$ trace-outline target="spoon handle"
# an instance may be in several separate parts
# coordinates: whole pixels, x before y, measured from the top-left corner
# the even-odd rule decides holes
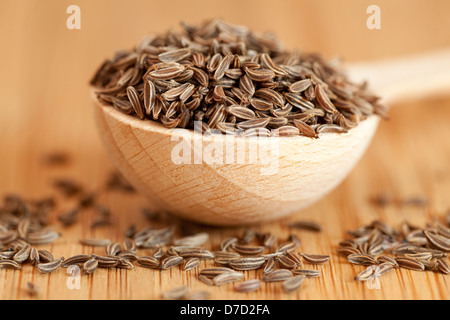
[[[357,63],[349,65],[347,71],[349,78],[353,81],[359,82],[367,80],[374,93],[382,97],[385,102],[390,104],[398,102],[421,98],[432,95],[445,94],[450,94],[450,48],[446,48],[435,51],[416,55],[369,63]]]

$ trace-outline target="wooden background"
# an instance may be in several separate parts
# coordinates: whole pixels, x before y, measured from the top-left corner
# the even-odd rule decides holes
[[[321,52],[327,57],[341,56],[346,61],[373,60],[450,46],[449,1],[417,1],[407,0],[387,1],[345,0],[285,1],[250,0],[208,1],[121,1],[3,0],[0,5],[0,37],[2,44],[0,55],[0,196],[15,192],[31,199],[56,194],[51,185],[54,178],[70,177],[79,181],[88,189],[93,190],[103,185],[113,167],[98,137],[92,115],[87,83],[94,70],[102,60],[118,49],[131,47],[146,34],[176,27],[180,20],[196,23],[210,17],[220,17],[233,23],[244,24],[258,31],[272,30],[282,38],[288,47]],[[92,276],[82,275],[80,290],[71,290],[65,285],[69,275],[62,269],[50,275],[41,274],[27,264],[21,271],[0,270],[0,299],[29,299],[24,286],[30,280],[41,288],[40,293],[35,299],[160,299],[162,292],[181,284],[188,285],[193,291],[209,290],[213,299],[450,299],[450,277],[436,273],[399,270],[382,277],[380,289],[370,289],[366,284],[354,282],[353,278],[360,269],[351,265],[335,253],[338,242],[346,237],[346,231],[379,218],[396,226],[404,219],[421,226],[434,217],[441,218],[450,206],[450,97],[441,96],[394,106],[389,120],[382,123],[368,151],[349,177],[335,191],[313,206],[293,216],[288,220],[311,219],[322,224],[324,231],[319,234],[303,231],[296,232],[302,241],[300,250],[331,255],[331,263],[318,268],[322,274],[320,278],[307,280],[300,291],[290,294],[283,293],[280,284],[265,284],[257,293],[241,294],[233,292],[233,285],[211,288],[195,279],[197,271],[182,273],[178,268],[162,272],[138,267],[134,270],[99,270]],[[101,196],[100,201],[111,208],[115,219],[113,226],[93,230],[88,228],[93,218],[92,212],[83,212],[81,222],[67,229],[56,222],[57,215],[74,204],[69,201],[59,201],[52,217],[55,227],[63,235],[53,245],[39,247],[49,249],[58,257],[90,252],[90,248],[77,244],[80,238],[107,237],[120,242],[130,223],[139,229],[150,225],[139,211],[144,206],[151,206],[139,195],[111,192]],[[431,200],[428,208],[407,208],[395,206],[379,209],[370,205],[368,199],[375,194],[387,191],[397,198],[423,194]],[[197,230],[205,230],[211,234],[210,248],[215,249],[225,236],[242,234],[243,228],[215,228],[200,226],[189,226]],[[382,19],[381,30],[367,30],[366,25],[366,8],[372,4],[380,5]],[[75,3],[81,7],[81,30],[66,29],[66,7]],[[70,163],[61,167],[47,167],[42,158],[55,150],[70,153]],[[275,224],[255,226],[259,231],[270,231],[282,238],[288,236],[287,220]],[[247,273],[247,278],[262,277],[260,271]],[[143,249],[140,254],[151,254]],[[169,216],[166,222],[175,222]]]

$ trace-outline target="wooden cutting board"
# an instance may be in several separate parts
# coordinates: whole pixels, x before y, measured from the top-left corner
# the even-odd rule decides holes
[[[304,265],[320,271],[321,277],[307,280],[299,291],[288,294],[284,293],[280,283],[263,284],[258,292],[246,294],[234,292],[232,284],[216,287],[209,287],[197,279],[198,270],[213,265],[211,261],[203,261],[196,270],[184,272],[177,268],[161,271],[137,267],[133,270],[99,269],[92,275],[80,275],[79,289],[72,288],[70,275],[62,268],[51,274],[42,274],[28,264],[20,271],[0,270],[0,299],[30,299],[25,289],[27,282],[32,282],[40,288],[40,293],[32,299],[160,299],[163,292],[180,285],[188,285],[192,291],[208,290],[212,299],[431,299],[446,300],[450,298],[450,277],[440,273],[397,270],[382,277],[378,287],[355,281],[354,277],[362,268],[348,263],[345,258],[336,254],[338,242],[348,237],[346,231],[380,218],[396,227],[405,220],[422,227],[434,217],[442,218],[450,207],[450,98],[437,97],[395,106],[388,121],[382,122],[370,148],[348,178],[334,191],[315,205],[283,221],[253,227],[256,231],[271,232],[283,240],[293,231],[301,240],[300,251],[331,255],[330,263],[320,266]],[[89,103],[87,80],[97,62],[86,58],[88,43],[81,47],[71,47],[70,55],[58,41],[67,38],[67,30],[53,29],[53,24],[33,17],[16,19],[5,14],[1,30],[5,33],[7,22],[16,27],[23,40],[18,44],[12,40],[13,50],[2,53],[3,75],[0,80],[0,104],[2,112],[0,119],[0,196],[10,193],[17,193],[28,199],[50,196],[57,197],[57,205],[51,214],[51,224],[62,236],[53,244],[39,246],[39,249],[48,249],[57,257],[93,252],[102,254],[105,249],[82,246],[78,241],[84,238],[107,238],[121,242],[125,232],[132,223],[138,230],[152,225],[156,227],[172,224],[194,231],[208,232],[211,239],[205,246],[215,251],[224,237],[242,235],[245,228],[217,228],[188,224],[166,216],[155,222],[148,221],[141,213],[142,207],[152,207],[146,200],[137,194],[112,191],[100,194],[99,202],[110,208],[114,218],[113,225],[93,229],[89,227],[96,217],[91,209],[83,211],[78,224],[65,228],[56,220],[59,214],[73,207],[74,202],[63,197],[51,186],[54,179],[68,177],[80,182],[87,190],[97,190],[103,186],[114,168],[98,138]],[[368,199],[382,192],[388,192],[396,199],[419,195],[430,199],[427,207],[405,207],[393,205],[382,208],[373,206]],[[323,231],[319,233],[289,229],[286,224],[300,219],[313,220],[322,225]],[[62,166],[47,166],[44,160],[47,154],[62,151],[70,156],[70,162]],[[6,7],[12,12],[23,10],[45,16],[24,6],[17,8],[11,3]],[[262,278],[262,270],[246,272],[246,279]],[[73,36],[78,44],[83,43],[82,33]],[[41,41],[42,35],[52,35],[51,41]],[[140,250],[139,255],[151,255],[152,250]],[[31,60],[30,53],[35,53]]]

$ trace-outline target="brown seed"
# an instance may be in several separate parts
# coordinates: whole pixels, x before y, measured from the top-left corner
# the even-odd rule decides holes
[[[262,99],[256,98],[252,98],[250,99],[250,103],[256,110],[263,111],[268,111],[273,108],[273,104],[272,103]]]
[[[233,271],[232,272],[228,272],[222,273],[218,275],[213,278],[213,283],[218,286],[234,282],[242,280],[244,278],[244,274],[239,272]]]
[[[385,262],[387,263],[382,263],[374,267],[374,276],[377,277],[384,275],[386,273],[387,273],[395,268],[396,267],[389,262]]]
[[[398,268],[399,266],[397,262],[394,257],[385,255],[382,255],[376,258],[377,262],[381,264],[382,263],[389,263],[393,265],[394,267]]]
[[[236,125],[237,127],[238,128],[243,130],[259,128],[263,128],[268,124],[269,120],[268,118],[263,118],[259,119],[254,119],[241,122]]]
[[[179,256],[171,256],[162,260],[160,267],[160,268],[165,270],[168,269],[172,268],[182,263],[183,261],[183,257]]]
[[[268,259],[265,267],[263,273],[266,274],[270,273],[275,270],[275,269],[277,265],[277,261],[275,259],[271,258],[272,259]]]
[[[32,221],[28,218],[23,218],[19,220],[17,227],[17,231],[20,238],[24,238],[24,240],[27,236],[27,235],[31,222]]]
[[[310,269],[296,269],[291,271],[294,273],[292,274],[297,275],[303,275],[310,278],[317,277],[321,276],[320,275],[320,273],[318,270]]]
[[[244,68],[245,71],[249,78],[254,81],[259,82],[269,81],[275,77],[275,73],[272,71],[268,69],[258,69],[248,68]]]
[[[297,262],[290,258],[286,256],[280,256],[278,259],[279,264],[284,268],[289,269],[293,269],[297,267],[301,267],[302,265],[301,263],[300,266]]]
[[[233,79],[238,80],[243,74],[242,70],[237,68],[232,68],[234,69],[229,69],[225,71],[225,75],[229,78]]]
[[[116,268],[125,269],[129,269],[127,270],[133,269],[135,268],[131,261],[118,257],[117,260],[118,264],[117,262]]]
[[[214,256],[214,258],[218,259],[227,259],[232,260],[241,257],[241,255],[240,254],[236,252],[226,251],[215,251],[217,252],[213,252]]]
[[[58,259],[50,262],[45,263],[41,263],[36,266],[37,269],[42,273],[49,273],[53,272],[59,268],[62,264],[64,260],[64,258],[62,257]]]
[[[294,119],[293,121],[295,126],[297,127],[301,135],[312,138],[317,138],[318,136],[313,128],[308,125],[302,121],[300,120]]]
[[[121,250],[121,244],[119,243],[110,243],[106,248],[106,255],[109,256],[114,256],[118,254]]]
[[[200,259],[196,258],[190,258],[186,260],[183,266],[183,271],[188,271],[196,268],[198,265],[200,261]]]
[[[250,120],[254,119],[256,115],[255,114],[252,110],[246,107],[236,105],[232,105],[232,106],[226,108],[226,112],[231,115],[234,115],[236,118],[246,120]]]
[[[280,107],[284,107],[285,101],[282,95],[276,91],[268,88],[263,88],[258,90],[254,93],[256,97],[263,99],[272,103]]]
[[[296,275],[291,278],[284,281],[283,283],[283,287],[284,291],[288,293],[297,290],[302,285],[306,277],[307,276],[301,275]]]
[[[19,263],[23,263],[24,262],[29,258],[31,250],[31,246],[29,244],[25,244],[13,257],[13,260]]]
[[[35,265],[39,264],[40,260],[39,254],[37,249],[35,248],[31,248],[29,258],[31,262],[31,264],[35,266]]]
[[[337,251],[340,255],[341,254],[345,256],[348,256],[354,254],[360,254],[361,252],[356,248],[348,246],[340,248],[338,248]]]
[[[97,247],[106,247],[110,245],[111,244],[111,240],[107,239],[83,239],[78,241],[83,245]]]
[[[421,271],[425,270],[425,268],[422,262],[418,261],[418,260],[406,257],[397,257],[395,258],[398,264],[401,268],[404,268],[416,271]]]
[[[246,293],[251,292],[257,291],[261,286],[261,281],[258,279],[251,279],[238,284],[234,286],[234,290],[238,292]]]
[[[202,245],[206,243],[209,239],[209,235],[206,233],[197,233],[197,234],[177,239],[174,240],[173,243],[178,246],[184,246],[197,247]]]
[[[328,132],[342,133],[355,126],[370,114],[387,115],[387,108],[380,103],[378,98],[368,92],[368,86],[351,84],[344,74],[317,54],[302,53],[301,57],[295,52],[287,51],[278,39],[271,35],[254,33],[246,27],[237,26],[217,20],[198,26],[184,24],[184,32],[178,33],[173,31],[147,38],[131,50],[118,52],[114,57],[104,62],[96,72],[90,83],[95,88],[101,102],[112,105],[118,110],[127,114],[135,114],[143,120],[145,114],[169,128],[177,127],[195,129],[190,118],[199,116],[182,110],[167,115],[167,101],[182,102],[187,111],[201,111],[209,115],[202,118],[202,131],[217,127],[218,123],[233,123],[238,127],[239,123],[252,119],[226,118],[207,124],[216,107],[214,103],[219,102],[227,106],[236,104],[256,110],[259,118],[272,117],[285,119],[271,121],[269,127],[276,128],[293,124],[292,119],[299,120],[314,128],[317,134]],[[250,131],[247,136],[254,136],[254,128],[243,128]],[[132,87],[139,95],[128,93]],[[220,132],[227,133],[221,124]],[[314,113],[306,113],[314,109]],[[314,138],[313,132],[308,133]]]
[[[181,48],[183,49],[178,49],[165,52],[158,55],[158,57],[160,61],[169,62],[174,62],[182,60],[191,56],[193,52],[192,49],[188,48]]]
[[[156,91],[155,86],[152,81],[148,80],[144,82],[144,107],[147,115],[150,115],[153,108],[155,104],[156,95]]]
[[[333,114],[338,113],[338,112],[335,106],[334,106],[325,92],[321,84],[317,84],[315,87],[315,95],[320,105],[326,112],[333,113]]]
[[[406,253],[405,256],[406,257],[412,258],[418,260],[422,262],[423,261],[429,261],[433,258],[433,254],[430,252],[424,252],[420,253]]]
[[[210,297],[210,292],[206,291],[198,291],[196,292],[188,293],[187,295],[183,297],[183,300],[203,300],[201,301],[208,300]]]
[[[367,281],[373,278],[374,276],[374,270],[375,266],[371,266],[373,265],[369,266],[359,273],[355,278],[355,280],[360,281]]]
[[[288,224],[288,227],[293,228],[318,232],[322,231],[321,225],[316,222],[312,221],[300,220],[298,221],[292,222]]]
[[[428,200],[426,197],[422,196],[413,196],[411,197],[406,198],[402,201],[402,205],[409,206],[413,206],[424,207],[428,205]]]
[[[137,260],[137,262],[140,266],[150,268],[158,268],[160,265],[160,263],[158,259],[154,257],[139,257]]]
[[[286,100],[293,106],[305,112],[311,109],[315,109],[315,105],[311,102],[305,99],[298,94],[294,93],[286,93],[285,96]],[[325,112],[321,109],[323,113],[325,116]],[[309,114],[308,118],[311,116]]]
[[[222,267],[214,267],[212,268],[208,268],[202,269],[199,273],[199,274],[208,278],[213,278],[220,274],[225,273],[233,272],[234,270],[230,268]]]
[[[170,67],[159,69],[158,69],[149,73],[149,75],[152,79],[159,80],[168,80],[173,78],[177,76],[183,72],[185,68],[181,65],[175,65]]]
[[[163,298],[167,300],[176,300],[183,299],[189,292],[189,288],[186,286],[180,286],[163,293]]]
[[[289,241],[284,243],[283,243],[279,246],[276,248],[275,252],[288,252],[294,250],[299,245],[294,241]]]
[[[289,89],[291,92],[300,93],[306,90],[311,84],[311,80],[309,79],[304,79],[291,84],[289,87]]]
[[[27,242],[33,245],[37,245],[44,244],[52,243],[60,237],[60,234],[54,231],[50,230],[41,230],[39,231],[33,232],[29,232],[27,235]]]
[[[233,260],[229,262],[229,266],[237,270],[255,270],[260,268],[265,262],[265,258],[263,257],[243,257],[245,258],[241,258],[233,259]]]
[[[248,255],[257,255],[263,252],[265,248],[266,247],[261,246],[243,245],[235,243],[235,244],[232,245],[232,248],[236,251],[241,254]]]
[[[265,67],[271,70],[276,74],[279,76],[285,76],[286,74],[286,72],[275,64],[268,53],[263,53],[260,58],[261,60],[261,64]]]
[[[21,265],[17,262],[13,260],[5,259],[4,260],[0,260],[0,269],[3,268],[7,268],[11,269],[18,270],[22,269]]]
[[[177,251],[180,257],[189,258],[209,259],[213,259],[215,257],[213,253],[206,249],[202,248],[185,248],[187,249],[179,250]]]
[[[431,245],[444,252],[450,252],[450,239],[438,234],[435,234],[425,230],[424,234],[426,238],[430,244]]]
[[[193,72],[193,79],[194,79],[201,85],[205,87],[207,87],[209,83],[209,77],[207,73],[199,68],[191,67],[191,69]]]
[[[83,271],[88,274],[92,274],[97,268],[99,263],[97,259],[91,258],[90,260],[86,261],[83,265]]]
[[[38,251],[40,262],[46,263],[47,262],[51,262],[55,260],[53,255],[52,254],[52,253],[47,250],[38,250]]]
[[[92,258],[88,255],[82,254],[80,255],[76,255],[64,260],[64,261],[61,266],[64,268],[66,268],[72,265],[84,264],[86,262]]]
[[[118,266],[120,262],[120,258],[116,257],[114,257],[102,256],[91,253],[90,256],[98,261],[98,267],[101,268],[111,268],[116,267]]]
[[[298,136],[300,133],[299,129],[296,127],[290,125],[286,125],[278,128],[275,130],[274,131],[274,136],[285,137]]]
[[[338,125],[332,124],[322,124],[317,127],[316,130],[317,133],[347,133],[348,131],[348,130]]]
[[[275,270],[270,273],[264,275],[263,277],[263,281],[268,282],[284,281],[292,277],[293,275],[292,271],[291,271],[287,269],[278,269],[276,270]]]
[[[447,260],[445,260],[442,258],[441,258],[437,260],[437,264],[439,271],[440,271],[445,274],[450,274],[450,265]]]
[[[29,296],[36,296],[38,295],[40,290],[38,286],[31,282],[27,282],[26,287],[27,292]]]
[[[348,261],[353,264],[366,265],[368,265],[377,264],[377,260],[371,255],[362,253],[358,254],[352,254],[347,257]]]
[[[325,255],[311,254],[300,253],[304,260],[312,264],[322,264],[327,262],[330,260],[330,256],[329,255]]]
[[[233,58],[232,54],[229,53],[220,61],[214,74],[213,77],[214,80],[218,80],[222,78],[224,75],[226,70],[228,70],[230,64]]]
[[[127,95],[130,102],[136,114],[139,118],[144,119],[144,112],[143,107],[140,100],[139,95],[135,88],[131,86],[130,86],[128,87],[127,88]]]

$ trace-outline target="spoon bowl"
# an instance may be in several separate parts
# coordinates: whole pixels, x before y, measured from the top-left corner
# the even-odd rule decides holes
[[[156,122],[149,120],[142,120],[122,113],[111,106],[104,105],[93,95],[95,115],[101,136],[116,166],[138,191],[149,198],[154,204],[182,218],[214,225],[241,225],[276,220],[305,208],[324,196],[339,184],[348,174],[366,150],[376,130],[379,120],[378,116],[371,116],[347,133],[338,134],[332,133],[321,134],[319,139],[313,139],[301,136],[293,137],[249,137],[222,135],[203,135],[192,130],[168,129]],[[224,151],[219,156],[210,150],[219,148]],[[240,153],[241,159],[232,156]]]

